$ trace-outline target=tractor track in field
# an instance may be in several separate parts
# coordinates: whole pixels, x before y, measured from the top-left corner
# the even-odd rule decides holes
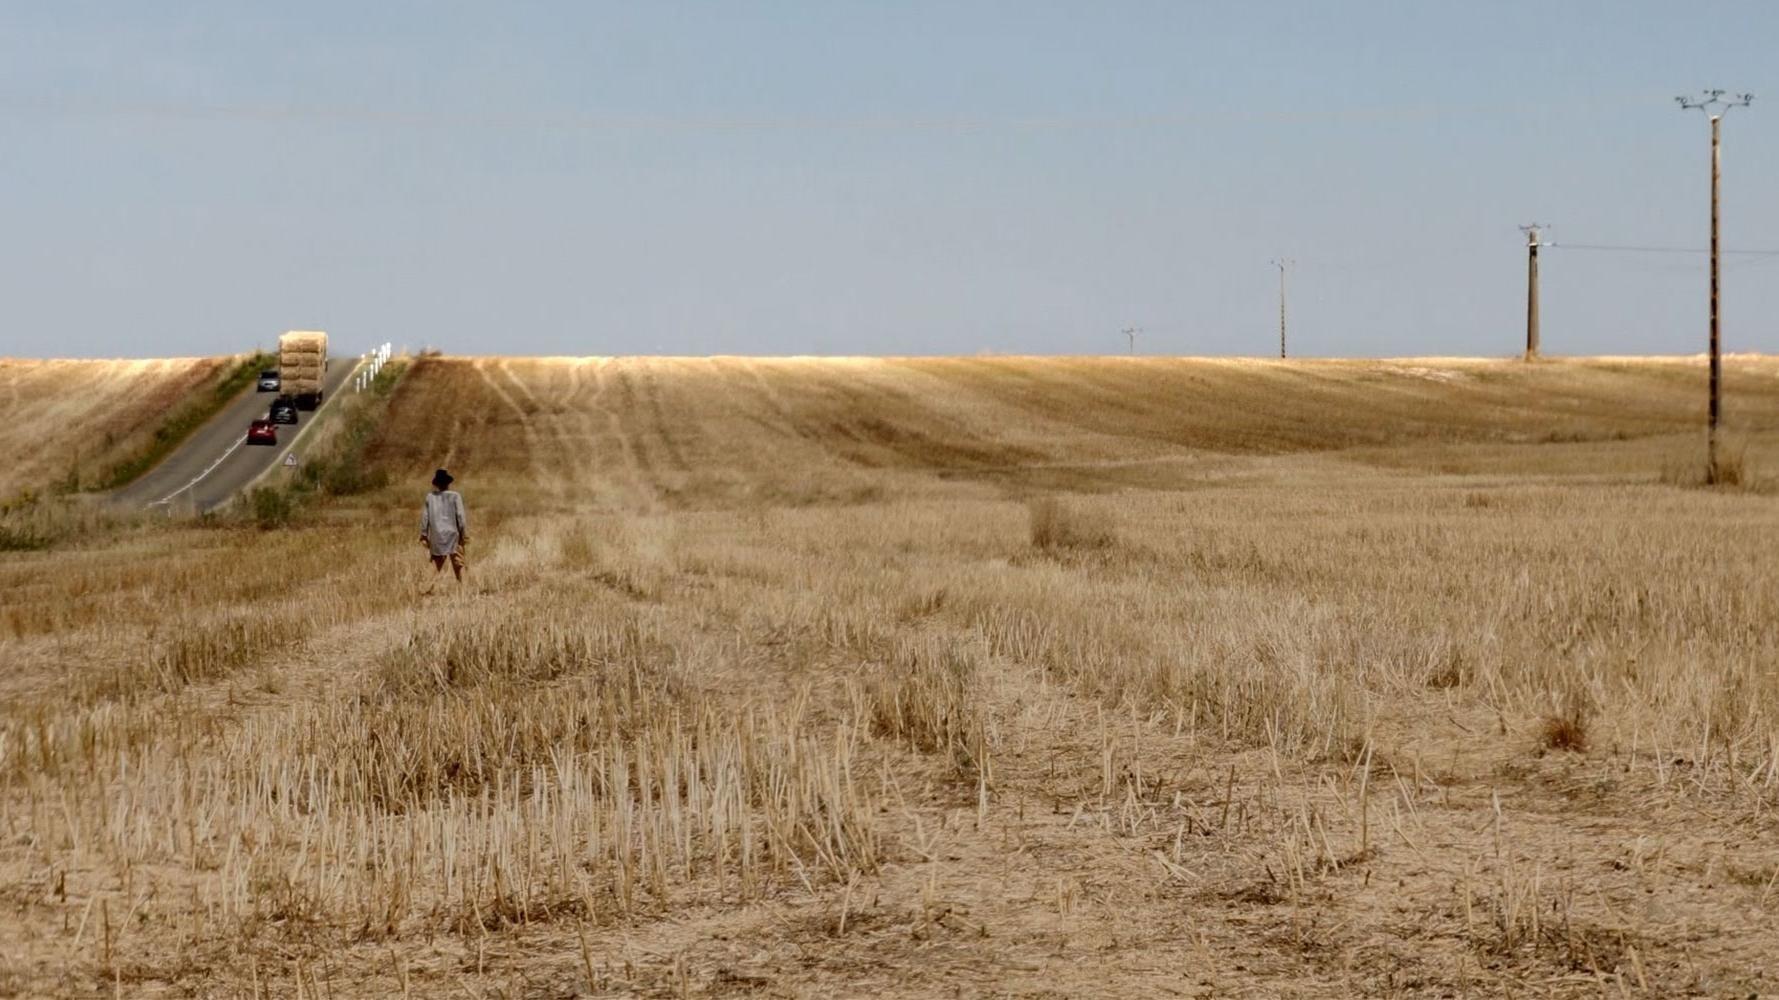
[[[527,443],[527,455],[530,467],[540,484],[560,499],[568,496],[568,490],[559,472],[548,463],[540,447],[540,438],[531,413],[489,372],[489,365],[493,363],[509,382],[514,380],[504,359],[478,359],[473,367],[486,386],[514,416]]]
[[[607,435],[612,439],[631,487],[630,504],[643,512],[653,513],[658,507],[658,497],[643,474],[643,465],[636,452],[635,445],[630,435],[626,433],[621,416],[607,401],[610,391],[610,369],[617,363],[616,359],[604,358],[595,370],[595,392],[592,401],[594,410],[604,418]]]
[[[580,436],[584,443],[586,486],[593,495],[610,497],[610,505],[623,508],[623,494],[620,480],[629,475],[622,455],[618,447],[605,443],[610,436],[609,417],[600,409],[600,398],[604,391],[600,373],[608,360],[604,358],[575,359],[572,365],[573,390],[567,401],[569,415],[579,427]],[[583,366],[591,368],[591,378],[582,373]]]
[[[679,441],[671,430],[672,422],[662,404],[663,390],[658,372],[652,370],[651,362],[644,360],[640,366],[636,380],[637,389],[650,422],[650,429],[660,442],[670,468],[681,473],[689,473],[692,468]]]
[[[633,456],[638,477],[638,485],[652,497],[658,497],[661,476],[655,452],[638,421],[633,420],[625,421],[625,417],[637,414],[639,410],[634,374],[626,364],[614,374],[620,410],[614,411],[620,423],[627,423],[630,428],[622,433],[628,443],[629,453]]]
[[[596,437],[587,413],[588,401],[582,398],[590,391],[581,370],[591,359],[573,359],[566,364],[568,383],[565,392],[559,397],[555,413],[560,436],[568,452],[568,458],[575,470],[575,482],[582,492],[596,488],[599,478],[598,450]]]
[[[574,476],[562,472],[567,462],[572,468],[577,450],[565,432],[560,417],[563,407],[548,400],[559,398],[553,395],[541,397],[526,380],[519,377],[510,359],[501,359],[500,371],[529,404],[528,413],[557,444],[560,455],[537,455],[534,460],[550,462],[550,469],[547,481],[555,493],[559,504],[571,504],[575,495]],[[540,381],[555,369],[552,367],[545,369]],[[551,392],[549,385],[540,386],[546,394]]]

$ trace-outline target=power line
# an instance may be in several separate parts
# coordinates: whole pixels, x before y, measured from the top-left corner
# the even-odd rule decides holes
[[[1566,243],[1551,242],[1540,245],[1552,248],[1574,250],[1686,254],[1707,254],[1711,252],[1709,248],[1698,248],[1663,246],[1615,245]],[[1721,249],[1718,253],[1726,255],[1755,256],[1779,256],[1779,250],[1741,250]]]
[[[398,127],[624,132],[747,132],[862,131],[966,133],[1000,130],[1020,132],[1165,129],[1212,124],[1295,124],[1388,122],[1490,116],[1544,116],[1555,113],[1547,103],[1406,103],[1296,110],[1252,110],[1215,107],[1179,108],[1153,112],[1059,115],[1019,115],[946,114],[891,116],[758,116],[615,114],[569,110],[440,108],[412,109],[358,105],[320,105],[139,100],[0,93],[0,116],[96,117],[167,121],[327,122]],[[1582,103],[1593,108],[1633,107],[1650,98],[1647,93],[1603,94]]]

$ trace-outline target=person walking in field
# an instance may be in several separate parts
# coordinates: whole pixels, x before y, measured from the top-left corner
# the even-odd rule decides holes
[[[433,491],[425,497],[420,527],[420,541],[429,548],[429,554],[437,575],[449,559],[457,582],[462,583],[465,566],[463,548],[467,541],[467,517],[462,496],[449,488],[454,479],[445,469],[437,469],[432,480]]]

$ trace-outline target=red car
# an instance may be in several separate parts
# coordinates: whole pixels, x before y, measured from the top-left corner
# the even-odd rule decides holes
[[[277,425],[271,420],[265,419],[251,421],[245,442],[250,445],[264,445],[277,446]]]

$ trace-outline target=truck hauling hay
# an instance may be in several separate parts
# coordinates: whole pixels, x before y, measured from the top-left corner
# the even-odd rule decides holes
[[[288,331],[281,336],[279,342],[279,365],[282,392],[291,397],[300,410],[315,410],[322,400],[327,360],[328,337],[324,331]]]

